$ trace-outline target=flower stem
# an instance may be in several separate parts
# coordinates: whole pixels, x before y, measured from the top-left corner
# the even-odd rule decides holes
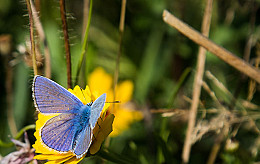
[[[119,73],[119,69],[120,59],[122,52],[122,43],[124,30],[125,18],[126,2],[126,0],[122,0],[121,11],[120,21],[119,30],[119,48],[117,57],[116,62],[116,66],[114,74],[114,87],[113,89],[114,97],[113,101],[115,101],[116,97],[116,88],[118,80]],[[112,114],[113,112],[113,108],[114,110],[115,103],[113,103]]]
[[[45,76],[50,79],[51,77],[51,61],[50,52],[47,40],[41,23],[36,8],[32,2],[31,4],[32,15],[34,22],[34,26],[35,26],[37,33],[38,31],[39,40],[43,43],[44,49],[45,61],[44,66],[45,72]]]
[[[192,146],[191,137],[196,121],[197,110],[199,105],[201,90],[202,83],[204,72],[206,58],[206,54],[207,50],[204,47],[200,46],[199,48],[197,64],[197,70],[195,74],[195,80],[194,78],[193,88],[192,103],[190,108],[190,112],[187,129],[186,136],[183,148],[183,153],[182,155],[183,163],[187,163],[189,162],[191,147]],[[213,0],[207,0],[203,18],[202,27],[201,32],[202,30],[202,34],[206,37],[208,37],[210,28],[212,13],[213,4]]]
[[[33,65],[34,75],[37,75],[38,74],[37,70],[36,59],[35,47],[34,38],[34,32],[33,25],[34,27],[33,20],[31,5],[32,1],[30,0],[26,0],[27,7],[29,16],[30,33],[31,49],[31,50]]]
[[[89,10],[88,19],[88,20],[85,32],[83,43],[81,53],[80,58],[77,69],[76,79],[74,84],[77,84],[79,75],[82,65],[83,61],[85,57],[87,44],[89,31],[90,25],[92,14],[92,12],[93,0],[90,0]]]
[[[187,68],[186,68],[179,79],[177,84],[172,93],[172,95],[170,99],[169,98],[168,108],[172,108],[176,97],[178,92],[182,85],[183,85],[184,81],[187,77],[191,71],[191,68],[189,67]]]
[[[239,71],[251,78],[255,80],[260,84],[260,71],[251,65],[247,62],[246,62],[229,51],[218,45],[204,36],[200,33],[189,26],[170,13],[166,10],[164,10],[163,15],[163,19],[166,23],[175,28],[190,39],[201,46],[202,46],[212,53],[212,54],[216,56]]]
[[[101,149],[96,155],[102,158],[115,163],[127,164],[136,163],[136,161],[130,159],[120,154],[117,154],[113,152],[107,150]]]
[[[26,126],[20,130],[14,138],[15,139],[19,139],[24,133],[26,131],[31,129],[35,129],[36,125],[35,127],[35,124],[30,125]],[[0,147],[10,147],[14,145],[13,142],[6,143],[1,140],[0,141]]]
[[[69,38],[67,24],[66,17],[65,0],[60,0],[60,8],[62,23],[63,32],[64,36],[65,47],[66,55],[67,71],[67,88],[71,88],[71,55],[70,51]]]

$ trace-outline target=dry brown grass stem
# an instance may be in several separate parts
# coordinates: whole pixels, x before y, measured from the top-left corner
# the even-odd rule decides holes
[[[260,109],[260,106],[257,105],[247,100],[241,100],[241,103],[244,107],[248,109],[255,110]]]
[[[150,109],[150,113],[153,114],[161,114],[162,117],[176,117],[180,118],[183,117],[187,118],[188,117],[185,117],[189,115],[189,110],[185,109],[181,109],[175,108],[177,109]],[[185,120],[184,120],[182,121],[187,121]]]
[[[177,109],[150,109],[150,112],[154,114],[161,113],[159,114],[164,113],[168,113],[173,112],[177,113],[187,110],[185,109],[181,109],[175,108]]]
[[[7,70],[6,74],[6,78],[5,83],[6,91],[7,111],[7,119],[10,130],[11,133],[13,137],[16,136],[17,132],[17,128],[14,116],[13,103],[13,68],[11,67],[9,61],[10,63],[11,54],[10,54],[5,61],[6,69]]]
[[[199,47],[198,57],[197,64],[197,70],[195,74],[195,78],[193,86],[193,96],[192,103],[191,105],[189,118],[185,141],[184,144],[182,157],[183,163],[188,163],[190,154],[191,146],[192,146],[191,139],[192,132],[195,125],[196,120],[197,110],[199,103],[201,88],[204,71],[206,55],[206,49],[202,47]],[[208,37],[210,26],[212,11],[213,0],[207,0],[207,2],[204,14],[201,31],[202,29],[202,34],[206,37]]]
[[[254,94],[256,91],[256,85],[257,87],[255,80],[253,80],[251,79],[249,83],[248,89],[248,93],[247,100],[251,101],[253,98]],[[260,61],[260,43],[256,43],[256,53],[255,66],[258,70],[259,69]]]
[[[115,101],[116,97],[116,88],[118,81],[120,61],[120,59],[122,52],[122,44],[124,31],[125,19],[126,3],[127,1],[126,0],[122,0],[121,9],[120,19],[119,30],[119,46],[116,62],[116,66],[114,74],[114,83],[113,87],[115,88],[113,88],[114,100],[112,101]],[[114,109],[115,103],[113,103],[113,107],[112,110]]]
[[[224,112],[220,112],[217,116],[212,118],[212,119],[208,121],[206,120],[202,120],[198,121],[198,122],[192,133],[191,138],[191,143],[193,143],[193,144],[199,140],[207,133],[212,131],[218,134],[221,130],[222,129],[223,129],[225,125],[230,125],[237,121],[235,115],[227,111],[222,111]]]
[[[215,160],[220,149],[221,145],[221,144],[227,135],[229,131],[229,125],[224,125],[224,126],[221,130],[219,134],[215,140],[215,142],[212,148],[210,155],[208,159],[207,164],[214,164],[215,162]]]
[[[222,60],[236,69],[241,72],[260,83],[260,71],[252,66],[248,63],[243,60],[230,52],[222,47],[218,45],[189,26],[171,14],[166,10],[164,10],[163,16],[163,20],[168,24],[175,28],[183,34],[198,44],[204,47]]]
[[[205,81],[204,80],[202,85],[205,91],[208,92],[208,93],[217,105],[217,106],[220,110],[224,111],[225,109],[218,99],[217,98],[215,94],[209,87]]]
[[[31,49],[32,57],[33,65],[34,75],[37,75],[38,74],[36,60],[35,46],[34,37],[34,28],[33,28],[34,26],[32,12],[31,6],[32,2],[31,0],[26,0],[27,7],[28,11],[29,18],[30,32]]]
[[[71,84],[71,58],[70,49],[69,38],[67,25],[66,14],[65,4],[65,0],[61,0],[59,1],[60,3],[60,9],[62,24],[64,39],[65,45],[66,57],[67,73],[67,88],[71,88],[72,87]]]
[[[224,84],[218,80],[210,71],[206,71],[206,73],[205,74],[208,79],[212,81],[215,85],[229,96],[233,98],[233,96],[231,92],[224,86],[226,85],[222,85]]]
[[[246,62],[249,62],[252,46],[254,41],[252,40],[254,40],[254,36],[253,34],[255,30],[256,12],[257,13],[259,7],[257,4],[256,6],[254,2],[251,3],[252,7],[250,19],[250,25],[248,31],[249,29],[249,34],[247,42],[244,50],[244,54],[243,57]]]
[[[260,134],[260,131],[255,122],[253,118],[248,114],[247,110],[244,109],[248,107],[249,107],[253,109],[259,109],[259,106],[258,106],[254,104],[250,103],[250,101],[242,100],[236,101],[238,102],[236,103],[244,107],[242,109],[241,111],[243,115],[248,117],[248,122],[252,128],[256,133]],[[210,71],[206,71],[206,77],[212,81],[216,86],[224,92],[232,99],[234,99],[234,97],[230,91],[223,85],[224,84],[220,82]],[[215,98],[212,99],[215,100]]]
[[[45,62],[44,66],[45,70],[45,75],[47,78],[51,78],[51,64],[50,51],[48,45],[43,28],[38,15],[35,7],[33,3],[31,3],[32,14],[33,18],[35,24],[34,24],[38,33],[40,40],[43,43],[44,47]]]
[[[0,52],[4,65],[4,69],[6,70],[5,75],[5,86],[6,96],[7,114],[7,119],[9,128],[12,136],[15,136],[17,132],[17,129],[14,116],[13,105],[13,68],[11,63],[12,57],[13,59],[12,50],[12,39],[11,35],[7,34],[4,34],[0,35]]]
[[[182,96],[183,100],[184,100],[189,103],[191,104],[192,103],[192,99],[184,95]],[[203,103],[200,101],[199,102],[199,107],[201,108],[205,108]]]
[[[227,135],[228,131],[228,127],[232,125],[227,125],[225,124],[226,120],[224,123],[224,127],[220,129],[222,130],[221,131],[220,133],[217,137],[213,146],[207,162],[208,164],[212,164],[214,163],[220,148],[220,145],[225,136]],[[219,109],[219,112],[225,113],[226,109],[225,108],[219,101],[215,95],[215,93],[211,90],[210,89],[208,85],[207,86],[206,82],[203,82],[203,87],[208,93],[211,97],[216,103]]]

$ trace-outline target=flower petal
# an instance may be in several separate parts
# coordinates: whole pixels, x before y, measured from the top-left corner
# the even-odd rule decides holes
[[[70,151],[70,153],[66,153],[54,154],[43,154],[37,155],[33,158],[35,159],[40,160],[59,160],[70,157],[73,157],[73,155]]]
[[[41,139],[40,132],[41,129],[50,118],[51,120],[51,118],[56,116],[60,114],[51,114],[47,115],[40,113],[38,113],[38,120],[36,122],[36,132],[34,134],[36,138],[36,141],[34,145],[32,145],[35,149],[36,151],[34,152],[38,153],[49,154],[57,153],[59,151],[56,151],[47,147],[42,141]]]
[[[115,116],[113,114],[109,114],[111,115],[107,116],[105,120],[101,122],[100,126],[96,126],[94,129],[94,133],[95,139],[94,139],[92,144],[89,150],[90,154],[94,154],[99,151],[101,145],[107,136],[113,131],[113,127],[112,126]]]
[[[88,80],[88,84],[92,93],[95,92],[93,91],[100,93],[98,94],[105,93],[112,87],[112,77],[104,71],[104,69],[100,67],[98,67],[90,74]]]
[[[74,157],[65,162],[65,164],[76,164],[80,162],[85,156],[85,154],[82,158],[78,158]]]
[[[133,122],[141,120],[143,117],[142,113],[140,111],[136,111],[129,109],[125,108],[121,108],[115,113],[115,117],[113,125],[113,130],[111,134],[109,135],[112,137],[114,137],[126,130],[128,129]]]
[[[91,96],[89,88],[87,86],[85,90],[81,89],[77,84],[72,91],[72,89],[67,89],[82,101],[81,102],[85,105],[90,102],[91,102]]]
[[[120,99],[120,102],[123,103],[130,101],[132,99],[132,95],[134,86],[132,81],[127,80],[125,81],[124,81],[120,83],[119,84],[116,89],[116,99]]]

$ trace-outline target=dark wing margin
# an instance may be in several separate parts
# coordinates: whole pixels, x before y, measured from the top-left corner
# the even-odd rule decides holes
[[[55,82],[49,79],[42,76],[35,76],[34,78],[32,90],[33,90],[33,95],[35,106],[40,112],[45,113],[76,113],[83,104],[77,97],[61,86]]]

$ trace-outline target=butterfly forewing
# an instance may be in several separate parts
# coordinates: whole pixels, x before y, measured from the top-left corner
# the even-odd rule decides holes
[[[68,151],[72,149],[73,144],[76,132],[78,130],[76,126],[75,128],[75,124],[74,117],[75,119],[75,114],[61,114],[59,115],[54,117],[47,121],[45,125],[43,127],[41,131],[41,137],[44,144],[53,149],[60,151]]]
[[[104,106],[106,99],[106,94],[102,94],[99,98],[95,100],[91,107],[91,113],[89,121],[90,125],[92,129],[94,128],[97,121],[100,116],[100,114]]]
[[[77,111],[83,104],[79,99],[67,90],[58,84],[53,81],[41,76],[35,76],[33,86],[33,94],[35,105],[38,110],[43,113],[76,113]]]

